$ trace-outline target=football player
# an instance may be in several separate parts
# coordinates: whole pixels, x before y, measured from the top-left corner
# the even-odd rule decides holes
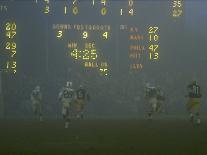
[[[187,87],[188,93],[189,94],[185,96],[188,98],[187,105],[186,103],[188,114],[189,112],[191,122],[195,122],[199,125],[201,122],[199,114],[200,106],[200,100],[202,96],[200,86],[198,85],[196,80],[193,80]]]
[[[61,90],[58,97],[60,102],[62,105],[62,112],[63,118],[65,122],[65,128],[68,128],[70,121],[70,114],[72,105],[74,101],[74,91],[72,87],[72,82],[67,82],[65,87]]]
[[[42,94],[40,88],[40,86],[36,86],[33,90],[30,96],[30,97],[32,104],[34,114],[38,116],[40,121],[44,120],[42,118]]]
[[[86,89],[84,89],[82,85],[80,85],[76,92],[76,101],[75,105],[77,116],[76,116],[79,120],[80,118],[83,119],[83,111],[86,104],[86,102],[90,100],[89,94],[87,93]]]

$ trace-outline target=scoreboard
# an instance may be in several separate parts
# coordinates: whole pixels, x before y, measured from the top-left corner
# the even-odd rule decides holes
[[[164,62],[171,58],[167,58],[169,48],[165,45],[167,40],[172,41],[168,37],[166,30],[171,30],[172,32],[182,26],[185,15],[185,6],[186,2],[183,0],[168,0],[166,1],[158,0],[62,0],[0,0],[0,69],[7,74],[14,75],[24,72],[38,71],[56,73],[67,72],[71,70],[91,72],[101,76],[112,76],[113,74],[127,72],[140,72],[158,68]]]

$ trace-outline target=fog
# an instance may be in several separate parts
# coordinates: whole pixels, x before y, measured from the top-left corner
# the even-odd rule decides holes
[[[146,113],[144,95],[144,85],[147,81],[152,85],[161,87],[166,97],[167,116],[181,116],[187,114],[185,105],[186,101],[187,85],[195,78],[201,87],[201,91],[203,95],[201,102],[201,115],[207,115],[207,107],[205,103],[207,91],[207,75],[206,71],[207,61],[207,1],[189,1],[184,2],[183,15],[179,18],[173,18],[170,11],[170,1],[134,1],[134,7],[136,14],[132,17],[127,15],[119,16],[119,9],[123,6],[127,8],[125,1],[114,1],[108,6],[109,15],[101,16],[98,12],[101,7],[91,8],[88,1],[80,3],[80,13],[76,17],[70,13],[64,16],[61,12],[65,2],[55,1],[50,4],[53,11],[50,15],[45,15],[41,11],[44,6],[44,2],[36,4],[24,1],[12,2],[0,2],[8,6],[8,12],[0,12],[0,34],[4,34],[4,24],[9,21],[15,21],[17,25],[17,34],[16,38],[17,46],[17,73],[15,76],[9,73],[1,72],[1,85],[3,101],[1,105],[2,115],[7,116],[31,117],[33,115],[31,105],[30,96],[31,92],[36,85],[40,85],[43,96],[43,115],[50,117],[59,117],[61,114],[60,105],[58,102],[58,93],[68,80],[73,82],[73,88],[77,89],[81,83],[87,90],[90,95],[91,99],[87,104],[85,108],[85,115],[90,118],[105,117],[143,117]],[[65,54],[68,50],[67,45],[70,40],[78,41],[80,45],[84,44],[83,39],[74,32],[67,33],[62,40],[58,40],[52,27],[53,24],[96,24],[111,25],[110,37],[106,42],[97,37],[95,32],[91,31],[90,35],[95,37],[87,41],[90,42],[95,41],[97,49],[104,55],[104,59],[109,62],[109,76],[102,76],[95,70],[90,70],[83,68],[80,63],[74,61]],[[127,57],[128,48],[130,43],[128,39],[128,33],[118,30],[121,24],[138,26],[141,34],[147,35],[148,26],[159,26],[159,60],[155,62],[151,62],[144,60],[144,69],[137,71],[133,71],[129,69],[129,65],[130,61]],[[0,35],[0,51],[4,51],[5,40],[4,35]],[[0,55],[1,62],[4,62],[6,58]],[[147,42],[142,43],[147,47]]]

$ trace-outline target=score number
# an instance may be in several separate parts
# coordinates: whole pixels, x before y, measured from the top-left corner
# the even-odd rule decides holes
[[[17,65],[16,56],[17,52],[16,48],[17,50],[17,45],[14,39],[15,39],[15,37],[17,33],[17,26],[15,22],[7,22],[5,25],[5,35],[7,39],[7,41],[5,45],[5,49],[8,53],[8,58],[6,62],[6,69],[7,71],[9,70],[13,70],[11,71],[15,74],[17,71]]]
[[[158,40],[159,42],[159,37],[158,33],[159,27],[149,27],[148,31],[149,37],[149,42],[150,44],[148,50],[149,48],[149,59],[152,60],[158,60],[159,58],[159,53],[158,51],[159,47]]]

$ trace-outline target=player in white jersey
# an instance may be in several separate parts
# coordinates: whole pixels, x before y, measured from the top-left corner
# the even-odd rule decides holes
[[[30,97],[32,104],[34,114],[38,116],[41,122],[43,120],[42,117],[42,94],[40,88],[40,86],[36,86],[33,90],[30,96]]]
[[[60,102],[62,105],[62,113],[65,123],[65,128],[68,128],[70,121],[70,115],[72,104],[74,101],[74,96],[75,94],[73,89],[72,88],[72,82],[67,82],[65,87],[61,90],[58,97]]]

